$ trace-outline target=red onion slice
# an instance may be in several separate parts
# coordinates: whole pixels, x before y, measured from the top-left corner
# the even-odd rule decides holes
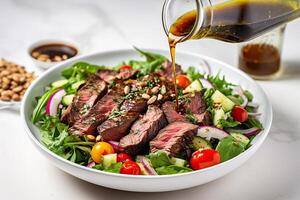
[[[257,117],[263,115],[260,113],[252,113],[248,112],[248,115],[251,116]]]
[[[87,166],[88,168],[92,168],[97,164],[93,161],[92,161],[88,163]]]
[[[120,152],[118,151],[123,151],[123,149],[124,148],[120,147],[119,142],[113,141],[108,141],[109,144],[111,144],[115,151]]]
[[[138,160],[141,164],[142,162],[142,164],[146,170],[149,174],[150,175],[157,175],[157,173],[151,165],[147,158],[143,156],[137,156],[136,160],[137,158],[137,162]]]
[[[261,132],[262,129],[254,127],[253,128],[247,129],[241,130],[243,129],[228,129],[229,132],[235,132],[240,133],[248,137],[255,136],[260,132]]]
[[[47,104],[46,105],[46,113],[51,116],[56,116],[58,111],[59,104],[60,104],[62,99],[66,94],[65,90],[59,90],[57,91],[53,94],[52,94],[48,100]]]
[[[202,78],[201,77],[200,82],[201,82],[203,87],[209,89],[210,88],[214,88],[212,83],[206,79]]]
[[[228,136],[229,134],[225,131],[221,129],[217,128],[213,126],[202,126],[198,128],[197,136],[199,136],[203,138],[204,138],[209,141],[211,138],[215,138],[220,140]]]
[[[248,102],[248,98],[244,95],[244,91],[243,90],[240,86],[236,86],[233,91],[239,95],[243,100],[243,102],[240,106],[244,108],[245,107],[247,106]]]

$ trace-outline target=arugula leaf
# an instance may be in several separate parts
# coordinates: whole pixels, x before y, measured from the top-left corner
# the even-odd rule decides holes
[[[49,90],[42,95],[44,96],[41,96],[38,100],[37,104],[33,112],[31,120],[34,124],[35,123],[39,120],[47,102],[51,95],[55,93],[58,90],[56,89],[51,89]]]
[[[233,136],[228,136],[219,141],[218,145],[217,145],[216,149],[220,154],[222,163],[233,158],[242,153],[245,149],[243,145],[232,137]]]
[[[220,118],[219,123],[224,129],[229,128],[233,128],[239,126],[241,123],[237,121],[235,121],[232,117],[228,117],[225,121],[225,119],[221,119]]]
[[[118,163],[113,163],[113,164],[106,168],[103,167],[102,163],[98,164],[92,167],[95,169],[108,172],[115,173],[120,173],[120,169],[122,165],[122,162],[116,162]]]
[[[175,165],[170,165],[168,166],[163,166],[155,169],[158,174],[161,175],[174,174],[183,173],[190,172],[193,170],[191,169],[186,167],[182,167]]]
[[[186,70],[187,75],[191,81],[194,81],[204,77],[204,75],[198,72],[199,71],[194,68],[196,67],[190,66],[187,71]]]
[[[247,98],[249,102],[250,100],[250,103],[253,99],[254,98],[252,93],[250,91],[246,90],[245,89],[244,94]]]
[[[162,64],[165,60],[167,60],[164,56],[157,54],[152,53],[143,51],[135,47],[134,47],[140,54],[146,58],[146,61],[132,60],[131,59],[128,63],[128,65],[132,66],[135,69],[139,70],[139,76],[142,76],[148,74],[157,70]]]
[[[222,78],[219,72],[216,76],[208,76],[207,79],[213,84],[215,88],[225,95],[227,96],[232,94],[232,91],[231,86],[234,86],[234,84],[230,83],[225,80],[225,76],[222,76]]]
[[[107,69],[105,68],[107,67],[101,66],[90,64],[86,62],[78,62],[73,65],[73,66],[62,71],[62,76],[66,78],[66,79],[75,78],[78,80],[84,80],[87,76],[88,74],[92,74],[97,72],[100,69]]]
[[[150,153],[148,156],[148,159],[149,157],[151,163],[154,168],[165,166],[171,165],[172,163],[169,157],[165,151],[161,150],[158,151],[154,153]]]
[[[45,115],[39,122],[42,143],[50,150],[68,160],[81,164],[86,164],[90,157],[90,153],[91,149],[95,142],[90,142],[84,137],[79,136],[75,135],[69,135],[67,131],[68,131],[68,125],[64,124],[60,122],[59,118]]]
[[[114,173],[120,173],[121,165],[122,167],[122,162],[116,162],[118,163],[113,163],[112,165],[102,171],[104,171]]]
[[[263,126],[259,120],[254,117],[249,117],[248,119],[244,124],[249,128],[255,127],[258,128],[263,129]]]

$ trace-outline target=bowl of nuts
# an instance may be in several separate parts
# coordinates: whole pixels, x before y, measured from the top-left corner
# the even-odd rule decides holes
[[[35,77],[34,73],[27,72],[25,68],[25,67],[19,65],[4,59],[0,59],[0,109],[11,107],[15,105],[19,105],[19,103],[24,95],[26,90],[34,79],[35,79]]]
[[[46,69],[58,63],[62,62],[78,55],[79,53],[79,48],[73,42],[69,42],[60,40],[44,40],[36,42],[30,46],[28,51],[29,55],[35,64],[39,67]]]

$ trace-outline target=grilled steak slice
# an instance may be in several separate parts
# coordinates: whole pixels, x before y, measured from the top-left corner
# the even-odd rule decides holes
[[[104,141],[110,141],[108,140],[118,141],[128,133],[131,126],[134,122],[139,117],[140,113],[142,113],[146,110],[147,106],[146,100],[142,99],[133,99],[131,100],[125,100],[120,109],[120,115],[113,118],[108,119],[97,128],[98,132],[101,136]]]
[[[166,61],[161,65],[163,66],[163,70],[160,72],[159,73],[163,76],[167,77],[170,80],[172,80],[173,76],[173,71],[172,62],[168,61]],[[177,75],[182,74],[183,74],[183,71],[180,65],[176,64],[176,73]]]
[[[210,120],[209,113],[206,111],[207,107],[205,102],[203,98],[202,97],[201,93],[197,92],[194,94],[188,94],[187,98],[188,100],[184,102],[184,105],[183,105],[187,113],[192,113],[197,119],[199,123],[200,124],[204,125],[208,125],[210,124]]]
[[[179,153],[186,149],[187,144],[190,143],[193,137],[196,133],[198,126],[190,123],[184,122],[175,122],[170,124],[163,129],[159,131],[158,135],[150,142],[150,150],[151,152],[155,152],[159,150],[163,150],[167,152],[170,156],[175,156]]]
[[[107,91],[107,87],[105,82],[97,76],[95,75],[90,75],[87,79],[87,80],[83,87],[80,88],[73,99],[72,103],[67,108],[62,115],[61,120],[66,123],[70,125],[72,125],[77,121],[87,114],[97,101],[99,99],[103,97]]]
[[[164,127],[167,123],[163,113],[157,106],[151,106],[153,105],[149,106],[147,111],[145,115],[141,118],[135,122],[131,128],[130,133],[124,137],[120,140],[120,147],[124,149],[124,151],[132,155],[135,155],[139,153],[143,147],[147,143],[155,137],[160,129]]]
[[[178,113],[175,109],[175,103],[168,101],[166,102],[162,105],[162,109],[165,115],[168,122],[168,123],[172,123],[176,121],[178,121],[187,122],[186,118],[182,115]]]
[[[114,87],[101,99],[94,105],[89,113],[80,120],[76,122],[75,123],[70,129],[69,127],[69,132],[72,134],[84,135],[85,134],[95,134],[95,133],[97,126],[104,122],[114,110],[118,109],[121,103],[123,102],[124,88],[123,86],[119,84]]]
[[[137,74],[138,70],[128,69],[121,69],[117,77],[120,79],[125,80],[129,79],[133,77]]]
[[[118,73],[118,71],[110,69],[103,69],[105,70],[101,69],[103,70],[98,70],[97,72],[97,76],[98,76],[106,82],[109,83],[116,78],[116,76]]]

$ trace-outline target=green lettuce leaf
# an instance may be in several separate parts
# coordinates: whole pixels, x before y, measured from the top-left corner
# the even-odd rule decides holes
[[[191,169],[186,167],[182,167],[175,165],[170,165],[168,166],[163,166],[155,169],[158,174],[161,175],[174,174],[183,173],[190,172],[193,170]]]
[[[160,150],[154,153],[150,153],[148,157],[149,158],[151,163],[154,168],[158,168],[159,167],[171,165],[172,163],[169,157],[165,151]]]

